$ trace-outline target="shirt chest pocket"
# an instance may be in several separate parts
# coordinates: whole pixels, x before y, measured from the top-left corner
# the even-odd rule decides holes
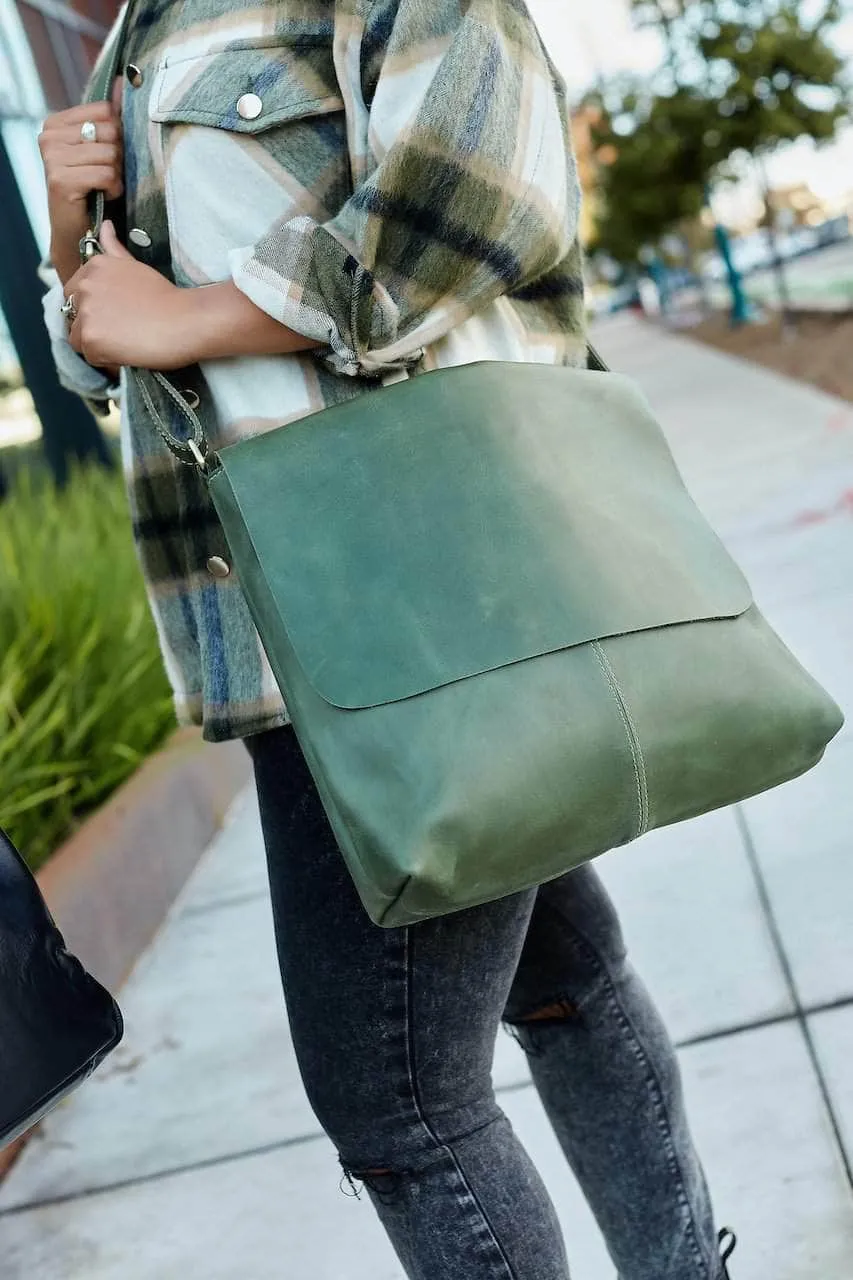
[[[173,269],[177,283],[192,286],[226,278],[229,274],[228,254],[252,244],[279,223],[305,214],[321,222],[333,216],[350,195],[350,172],[344,104],[328,43],[291,43],[225,50],[200,56],[167,58],[157,71],[150,93],[148,115],[165,194]]]

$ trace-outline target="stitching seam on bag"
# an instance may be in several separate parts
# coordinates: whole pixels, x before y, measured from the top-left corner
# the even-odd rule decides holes
[[[614,697],[622,719],[631,753],[636,783],[639,816],[636,837],[644,834],[648,828],[649,818],[648,788],[646,770],[638,733],[629,708],[610,664],[599,641],[593,641],[591,646]]]

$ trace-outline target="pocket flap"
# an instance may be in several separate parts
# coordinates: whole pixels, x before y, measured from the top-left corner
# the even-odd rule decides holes
[[[283,122],[342,109],[344,105],[335,71],[329,42],[297,41],[284,44],[227,49],[209,54],[165,60],[157,71],[157,80],[152,88],[148,117],[155,122],[197,124],[253,135]]]
[[[253,577],[264,574],[265,631],[283,630],[307,678],[322,697],[340,708],[361,708],[398,700],[498,667],[600,638],[689,621],[736,616],[750,607],[752,597],[745,579],[691,499],[680,478],[662,433],[634,385],[619,375],[523,364],[485,363],[425,374],[224,449],[210,488],[227,530],[232,519],[244,521],[252,547],[238,562],[245,591],[253,596]]]

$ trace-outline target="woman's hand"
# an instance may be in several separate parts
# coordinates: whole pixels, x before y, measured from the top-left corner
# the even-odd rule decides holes
[[[46,175],[51,235],[51,259],[63,285],[75,272],[80,264],[79,241],[89,228],[87,197],[92,190],[102,190],[109,199],[119,198],[123,191],[123,155],[118,93],[114,93],[112,103],[97,102],[56,113],[48,117],[38,140]],[[97,141],[87,143],[81,139],[81,127],[88,120],[96,126]]]
[[[112,222],[104,221],[99,242],[104,253],[92,257],[65,283],[65,298],[73,297],[76,316],[68,332],[71,345],[93,366],[110,368],[125,366],[165,370],[181,368],[193,362],[196,357],[191,311],[193,290],[180,289],[155,270],[137,261],[119,242]]]
[[[292,331],[259,309],[229,281],[196,288],[178,288],[155,270],[139,262],[119,243],[112,222],[104,221],[100,238],[103,253],[90,259],[64,284],[65,299],[73,297],[76,317],[69,330],[69,342],[91,365],[107,368],[125,366],[166,371],[182,368],[202,360],[246,355],[287,354],[313,349],[318,344]]]

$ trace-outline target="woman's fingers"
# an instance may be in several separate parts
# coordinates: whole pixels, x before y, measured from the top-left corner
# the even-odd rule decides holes
[[[113,198],[121,194],[123,161],[122,150],[117,127],[113,121],[107,121],[98,125],[104,136],[96,142],[84,142],[79,135],[79,126],[67,126],[43,133],[39,140],[46,174],[49,196],[66,200],[81,200],[93,187],[104,191]]]
[[[51,149],[62,146],[88,146],[94,143],[83,141],[81,134],[81,125],[72,124],[44,131],[42,135],[42,148]],[[113,119],[96,122],[96,133],[95,144],[117,144],[121,138],[120,125]]]
[[[100,240],[102,251],[108,257],[131,259],[134,257],[119,240],[114,224],[111,219],[105,219],[102,224]]]
[[[86,121],[90,121],[96,124],[113,120],[115,116],[112,104],[108,102],[95,102],[88,104],[84,104],[63,110],[52,114],[46,118],[43,127],[43,132],[50,132],[76,125],[78,134],[81,125]]]
[[[61,279],[66,280],[72,275],[79,260],[79,241],[90,225],[86,199],[91,191],[101,191],[110,199],[118,199],[123,193],[123,164],[120,123],[110,102],[95,102],[52,114],[45,122],[39,141],[46,176],[51,233],[51,258]],[[83,141],[81,127],[87,121],[95,125],[95,141]]]
[[[64,199],[70,201],[84,200],[90,191],[103,191],[111,197],[116,198],[123,189],[121,178],[113,165],[90,165],[88,166],[64,167],[48,176],[48,192],[51,199]]]
[[[81,143],[75,144],[62,144],[56,148],[51,157],[55,166],[69,168],[90,167],[109,167],[119,172],[122,159],[121,148],[115,143]]]

